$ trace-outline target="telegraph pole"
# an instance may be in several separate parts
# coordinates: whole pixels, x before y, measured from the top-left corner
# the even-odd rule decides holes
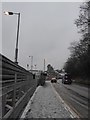
[[[45,58],[44,60],[44,72],[45,70]]]

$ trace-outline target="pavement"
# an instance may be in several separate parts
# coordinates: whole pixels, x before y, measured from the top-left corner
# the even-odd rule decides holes
[[[52,85],[53,84],[49,81],[46,81],[45,85],[43,86],[38,86],[32,97],[28,103],[24,111],[21,116],[21,118],[27,119],[30,118],[78,118],[78,117],[75,112],[71,110],[69,106],[65,103],[58,93],[57,93]],[[57,83],[52,83],[55,84]]]

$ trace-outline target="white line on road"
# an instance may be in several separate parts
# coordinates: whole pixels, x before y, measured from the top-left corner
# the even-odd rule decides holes
[[[59,99],[61,103],[62,101],[62,105],[63,104],[65,109],[71,113],[70,117],[71,115],[71,118],[81,118],[68,106],[60,96],[51,83],[50,83],[53,89],[53,90]]]

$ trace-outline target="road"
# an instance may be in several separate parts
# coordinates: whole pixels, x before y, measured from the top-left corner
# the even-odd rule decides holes
[[[55,89],[65,102],[65,103],[69,105],[69,106],[73,111],[77,113],[80,118],[88,118],[88,88],[86,87],[80,86],[73,83],[70,85],[66,84],[62,84],[61,80],[62,79],[58,80],[58,82],[53,84],[53,85]]]

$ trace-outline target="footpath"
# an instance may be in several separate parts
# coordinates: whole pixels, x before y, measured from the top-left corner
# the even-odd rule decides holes
[[[47,80],[44,86],[38,86],[32,97],[28,103],[22,115],[21,114],[21,118],[27,119],[32,118],[78,118],[78,117],[66,104],[58,94],[55,90],[51,83],[48,81]]]

